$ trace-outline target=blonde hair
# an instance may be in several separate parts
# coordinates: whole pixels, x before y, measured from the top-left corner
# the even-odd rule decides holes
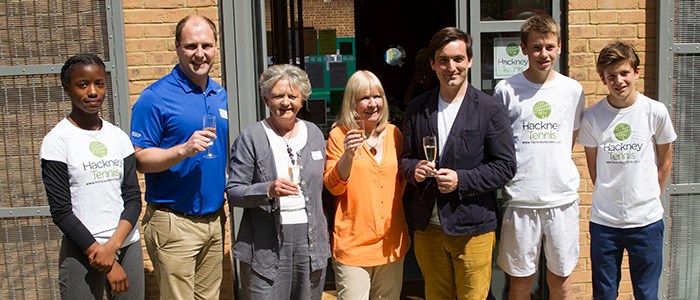
[[[521,29],[521,41],[523,45],[527,45],[528,38],[531,32],[536,32],[542,34],[552,34],[556,36],[559,43],[561,43],[561,32],[560,27],[556,20],[552,17],[548,15],[544,14],[537,14],[530,17],[522,24]]]
[[[380,113],[379,119],[375,127],[374,132],[379,134],[385,127],[388,122],[389,112],[388,105],[384,89],[379,79],[371,71],[361,70],[356,72],[348,79],[343,98],[339,115],[337,117],[333,127],[340,127],[346,130],[353,128],[356,119],[359,118],[357,111],[356,112],[357,103],[368,89],[370,90],[375,89],[379,94],[383,100],[383,104]]]

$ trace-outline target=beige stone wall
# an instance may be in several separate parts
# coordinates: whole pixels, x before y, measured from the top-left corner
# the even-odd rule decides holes
[[[587,106],[597,102],[607,94],[607,89],[600,79],[595,68],[598,53],[609,42],[619,40],[631,42],[635,47],[641,60],[639,81],[636,83],[639,90],[650,97],[656,98],[656,30],[657,26],[656,13],[656,1],[650,0],[578,0],[568,2],[568,33],[569,52],[567,68],[571,77],[581,82],[586,93]],[[589,222],[593,187],[587,169],[582,145],[575,146],[574,160],[581,174],[580,235],[581,254],[578,265],[572,276],[574,292],[577,299],[590,299],[592,294],[591,277]],[[631,299],[633,294],[629,275],[626,255],[622,264],[623,270],[618,299]]]

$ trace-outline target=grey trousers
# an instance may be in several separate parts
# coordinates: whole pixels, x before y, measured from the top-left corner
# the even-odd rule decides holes
[[[111,295],[109,282],[107,282],[106,275],[91,267],[85,254],[70,240],[64,236],[62,240],[59,256],[59,280],[61,299],[65,300],[82,299],[93,299],[102,300],[106,291],[108,299],[144,299],[145,295],[144,272],[142,248],[140,241],[124,247],[119,250],[117,261],[123,268],[127,276],[129,284],[129,288],[126,293],[117,295]]]
[[[311,271],[311,265],[308,234],[308,224],[294,224],[292,225],[282,225],[283,242],[279,253],[278,270],[277,277],[273,280],[268,279],[255,272],[248,263],[240,262],[241,271],[242,299],[259,300],[280,300],[295,299],[304,300],[308,299],[321,300],[325,279],[325,269]]]

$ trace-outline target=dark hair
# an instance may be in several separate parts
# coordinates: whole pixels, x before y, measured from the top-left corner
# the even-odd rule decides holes
[[[434,61],[436,52],[440,49],[445,45],[451,42],[456,40],[460,40],[464,42],[466,46],[467,54],[468,59],[471,60],[473,55],[472,48],[472,40],[471,36],[459,29],[455,27],[446,27],[437,32],[431,39],[429,44],[428,51],[430,55],[430,59]]]
[[[527,19],[521,26],[521,42],[523,45],[527,45],[527,41],[530,33],[535,32],[542,34],[554,34],[557,38],[557,40],[560,44],[561,40],[561,32],[560,27],[557,22],[554,18],[546,14],[535,14]]]
[[[192,19],[193,18],[200,18],[202,19],[208,24],[212,31],[214,36],[215,42],[219,40],[218,39],[216,27],[213,21],[207,17],[206,16],[196,15],[189,15],[180,20],[176,26],[175,38],[175,42],[176,46],[180,44],[182,31],[188,20]]]
[[[70,79],[73,70],[73,66],[78,65],[96,65],[102,68],[103,71],[105,71],[106,67],[103,61],[97,55],[93,54],[81,53],[68,58],[62,67],[60,76],[61,82],[65,87],[70,83]]]
[[[637,70],[640,63],[640,59],[636,53],[633,45],[625,42],[618,41],[606,45],[601,51],[598,57],[596,65],[596,69],[599,75],[602,79],[604,69],[609,66],[613,66],[621,62],[629,62],[631,66],[634,70]]]

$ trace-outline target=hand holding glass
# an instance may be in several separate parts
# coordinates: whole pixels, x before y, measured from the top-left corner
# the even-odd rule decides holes
[[[212,114],[208,114],[203,116],[203,129],[207,131],[209,131],[213,133],[216,133],[216,116]],[[211,146],[213,145],[213,141],[210,141],[209,146],[207,149],[207,153],[202,157],[207,158],[215,158],[216,156],[211,151]]]
[[[423,146],[426,159],[427,160],[432,163],[435,164],[436,159],[437,155],[437,140],[435,136],[426,136],[424,137],[423,138]],[[432,173],[427,176],[430,177],[435,177]]]
[[[355,119],[355,126],[354,130],[358,132],[365,141],[367,138],[365,131],[364,120],[362,119]],[[354,151],[358,152],[358,157],[357,155],[356,159],[364,159],[364,158],[361,153],[362,149],[362,144]]]
[[[301,167],[299,158],[297,156],[297,159],[293,159],[289,161],[288,170],[289,177],[290,179],[293,183],[298,185],[300,182],[300,173]]]

